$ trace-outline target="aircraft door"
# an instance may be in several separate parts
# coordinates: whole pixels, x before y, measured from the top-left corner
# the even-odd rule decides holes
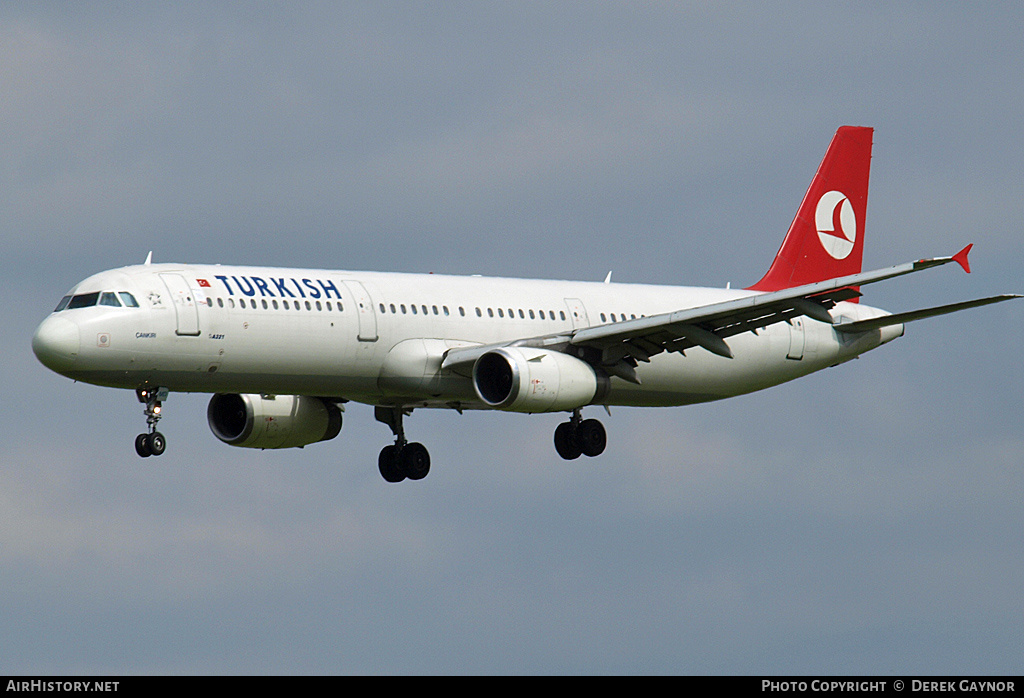
[[[805,336],[804,319],[801,315],[790,319],[790,347],[786,358],[794,360],[803,360],[805,344]]]
[[[589,327],[590,323],[583,303],[580,299],[570,298],[565,298],[564,300],[568,309],[569,317],[572,322],[573,329],[577,329]]]
[[[366,288],[360,281],[343,281],[345,286],[354,299],[356,305],[355,309],[358,320],[358,341],[373,342],[378,341],[378,336],[376,318],[372,300]]]
[[[198,309],[194,293],[190,287],[187,280],[180,274],[168,273],[161,273],[160,276],[168,290],[171,297],[176,315],[177,323],[176,334],[180,336],[196,336],[200,334]]]

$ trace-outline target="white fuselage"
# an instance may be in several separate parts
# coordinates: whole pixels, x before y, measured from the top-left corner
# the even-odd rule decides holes
[[[68,295],[130,292],[139,307],[112,304],[58,310],[38,330],[41,360],[54,370],[78,381],[130,389],[156,385],[180,392],[288,394],[338,398],[376,405],[470,409],[487,406],[476,395],[470,375],[439,368],[447,349],[549,335],[754,295],[752,291],[609,283],[205,265],[157,264],[119,268],[92,276],[76,286]],[[638,385],[614,376],[596,403],[611,405],[664,406],[709,401],[766,388],[850,359],[902,334],[901,324],[846,337],[821,321],[800,317],[728,339],[734,358],[723,358],[697,346],[680,353],[664,352],[637,366]],[[831,309],[834,321],[854,321],[885,314],[860,304],[843,302]]]

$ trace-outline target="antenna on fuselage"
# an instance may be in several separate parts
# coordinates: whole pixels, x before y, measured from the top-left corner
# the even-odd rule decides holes
[[[151,265],[153,252],[149,251],[143,265],[147,266]]]

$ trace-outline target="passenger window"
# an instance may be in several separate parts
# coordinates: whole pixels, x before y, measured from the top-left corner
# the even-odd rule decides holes
[[[545,316],[545,311],[541,310],[539,310],[539,318],[542,320],[546,319]]]
[[[379,309],[382,314],[386,313],[385,305],[382,303],[379,304]]]
[[[390,312],[393,314],[397,313],[396,312],[396,308],[395,304],[391,303],[390,305],[389,303]]]
[[[410,307],[413,315],[418,313],[417,306],[416,307],[413,303]]]
[[[96,305],[100,295],[97,291],[96,293],[91,293],[76,295],[70,301],[68,305],[68,309],[74,309],[87,307],[91,307]]]
[[[64,296],[60,301],[53,312],[58,312],[66,308],[68,304],[72,298],[72,296]]]
[[[528,310],[530,319],[535,319],[535,314],[533,309]]]
[[[262,301],[262,305],[263,309],[268,309],[268,304],[266,300],[264,298]]]
[[[504,313],[502,308],[500,308],[499,307],[498,312],[499,317],[504,317]]]
[[[434,306],[433,304],[432,309],[434,315],[438,315],[439,313],[438,308],[435,304]]]
[[[138,308],[139,304],[131,293],[127,292],[120,292],[119,294],[123,303],[125,307],[134,308]]]
[[[223,298],[218,297],[217,301],[218,305],[218,307],[222,308],[224,307]]]

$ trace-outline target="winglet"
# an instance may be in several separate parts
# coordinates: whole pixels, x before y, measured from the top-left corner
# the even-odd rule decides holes
[[[957,253],[951,258],[955,261],[963,268],[966,273],[970,273],[970,268],[968,260],[968,255],[974,243],[972,243],[963,248],[960,252]]]
[[[149,251],[146,258],[143,264],[147,266],[151,265],[152,261],[152,251]]]

